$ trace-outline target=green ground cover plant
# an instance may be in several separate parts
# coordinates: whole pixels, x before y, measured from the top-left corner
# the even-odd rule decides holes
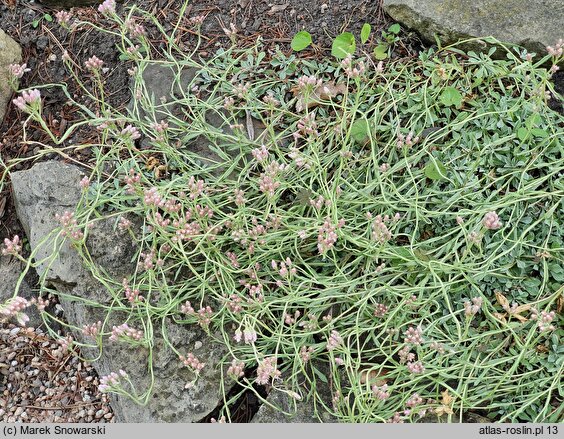
[[[107,0],[100,10],[119,26],[121,58],[131,65],[133,103],[127,111],[110,107],[104,96],[104,62],[93,56],[84,67],[67,60],[69,70],[93,103],[88,107],[67,96],[85,117],[57,137],[41,118],[41,88],[23,92],[16,102],[28,119],[42,124],[58,148],[46,146],[36,158],[53,151],[65,156],[71,148],[91,148],[94,156],[91,174],[81,182],[84,194],[75,212],[60,212],[61,239],[69,239],[95,277],[105,284],[113,300],[110,312],[127,312],[130,318],[120,327],[72,328],[90,333],[92,347],[114,342],[142,345],[151,350],[152,331],[162,331],[166,341],[166,320],[203,327],[213,340],[229,348],[221,367],[246,390],[255,384],[271,385],[297,400],[315,400],[318,413],[329,412],[344,422],[414,422],[426,416],[459,422],[467,411],[481,411],[495,421],[557,422],[562,419],[563,332],[561,326],[564,286],[564,200],[562,116],[547,107],[547,91],[555,95],[545,63],[562,61],[558,52],[533,62],[526,52],[497,43],[503,59],[493,60],[490,54],[465,53],[456,46],[424,50],[417,59],[379,61],[363,55],[311,61],[277,51],[265,52],[259,40],[252,49],[220,49],[207,60],[198,56],[198,44],[188,52],[176,44],[177,23],[169,33],[151,14],[133,7],[121,18]],[[137,269],[126,279],[114,279],[93,261],[86,246],[89,225],[110,218],[137,243]],[[174,71],[174,100],[162,101],[144,86],[143,71],[154,64]],[[152,389],[134,389],[117,374],[103,379],[104,390],[128,395],[145,404]],[[100,144],[61,146],[81,124],[94,125],[102,135]],[[166,44],[158,51],[147,44],[142,22],[155,22]],[[204,365],[191,352],[180,352],[170,346],[197,378]],[[2,309],[5,316],[21,315],[27,305],[16,294]],[[93,22],[81,22],[69,17],[56,17],[66,25],[89,26],[100,32],[115,32]],[[190,146],[204,137],[211,146],[206,158]],[[14,239],[5,241],[4,253],[17,254],[22,244]],[[322,399],[318,386],[331,388],[332,404]],[[222,415],[228,421],[234,396],[227,397]],[[183,85],[182,74],[189,68],[196,73],[188,86]],[[210,124],[209,115],[224,122],[225,130]],[[244,369],[258,367],[253,377],[243,376]],[[259,133],[252,121],[260,121],[265,130]],[[56,292],[43,284],[40,293]],[[309,41],[296,42],[299,50]],[[198,33],[198,18],[191,21]]]

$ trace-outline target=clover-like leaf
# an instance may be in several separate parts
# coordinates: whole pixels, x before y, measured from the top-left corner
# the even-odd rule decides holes
[[[356,43],[355,38],[353,34],[349,32],[343,32],[334,39],[332,46],[332,50],[331,54],[337,58],[342,59],[349,55],[354,53],[356,49]]]
[[[301,31],[296,33],[293,38],[291,42],[291,48],[295,51],[299,51],[303,50],[309,46],[312,42],[312,38],[310,33],[306,31]]]

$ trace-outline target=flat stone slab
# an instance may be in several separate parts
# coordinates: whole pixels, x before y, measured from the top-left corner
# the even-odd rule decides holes
[[[384,9],[393,19],[416,31],[428,42],[435,43],[435,33],[444,45],[448,45],[467,38],[492,36],[501,41],[521,45],[531,52],[543,55],[546,53],[546,46],[553,46],[563,36],[564,22],[564,1],[558,0],[447,0],[384,0]],[[467,48],[473,50],[480,49],[480,45],[474,44]]]
[[[151,379],[147,365],[152,364],[154,379],[153,391],[145,406],[139,406],[128,398],[112,394],[111,404],[118,422],[196,422],[210,413],[220,403],[222,372],[218,365],[226,352],[224,347],[212,342],[205,332],[196,325],[178,325],[165,316],[165,320],[154,321],[152,360],[146,347],[135,347],[119,342],[110,342],[104,336],[104,347],[101,353],[95,348],[81,347],[81,355],[88,359],[96,359],[93,364],[100,376],[123,369],[127,372],[138,393],[142,393],[149,388]],[[52,251],[56,234],[51,232],[59,226],[54,215],[73,210],[79,201],[81,192],[79,182],[83,174],[79,168],[56,161],[35,164],[30,170],[11,173],[15,206],[37,260],[47,257]],[[66,321],[78,328],[106,319],[106,310],[69,297],[75,296],[106,306],[112,305],[112,294],[98,282],[83,265],[79,254],[65,241],[57,258],[39,265],[36,269],[39,275],[43,275],[57,289]],[[94,263],[116,276],[118,281],[135,270],[135,265],[131,261],[136,249],[128,233],[113,229],[111,221],[103,220],[90,229],[86,242]],[[183,355],[191,352],[206,365],[195,384],[186,389],[185,385],[194,378],[193,372],[183,365],[176,354],[170,349],[161,333],[161,328],[165,328],[168,341]],[[113,312],[107,321],[104,332],[127,321],[125,313]],[[93,340],[82,335],[81,331],[75,331],[73,335],[76,341],[92,345]],[[224,387],[229,390],[227,382]]]

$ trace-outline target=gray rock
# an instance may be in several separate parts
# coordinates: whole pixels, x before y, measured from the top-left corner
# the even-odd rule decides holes
[[[235,121],[224,108],[211,109],[206,112],[204,121],[193,121],[194,130],[172,141],[178,141],[178,148],[184,148],[194,156],[193,164],[201,169],[209,171],[216,176],[221,175],[225,169],[225,165],[231,165],[241,151],[237,136],[229,125],[236,123],[243,125],[249,142],[257,145],[271,141],[269,133],[261,122],[251,117],[238,117]],[[137,119],[152,122],[159,122],[163,120],[186,119],[186,112],[182,109],[190,106],[190,99],[194,98],[192,89],[197,83],[197,75],[198,71],[194,68],[186,68],[179,71],[167,65],[149,64],[142,71],[140,85],[152,102],[150,106],[133,98],[128,105],[128,111]],[[148,138],[141,138],[141,145],[143,149],[150,148],[151,142]],[[135,81],[132,79],[131,88],[135,89]],[[249,136],[249,127],[253,134]]]
[[[393,19],[416,31],[428,42],[435,43],[434,35],[437,34],[443,44],[450,44],[469,37],[483,37],[492,36],[500,41],[521,45],[529,51],[545,55],[547,46],[552,46],[561,38],[564,27],[564,2],[560,0],[537,0],[533,2],[525,0],[505,0],[501,2],[496,0],[384,0],[384,9]],[[467,50],[483,50],[486,46],[475,43],[467,47]]]
[[[7,104],[12,93],[12,90],[9,85],[10,72],[9,71],[9,64],[20,63],[22,58],[22,54],[20,46],[0,28],[0,121],[2,120],[5,114]]]
[[[99,374],[104,375],[123,369],[128,373],[137,393],[141,394],[149,389],[151,378],[147,367],[152,360],[154,379],[153,390],[145,406],[138,406],[128,398],[119,396],[112,397],[112,406],[117,420],[121,422],[195,422],[214,409],[220,401],[221,371],[217,365],[225,352],[223,347],[212,342],[200,328],[192,326],[178,325],[166,318],[166,320],[153,322],[153,352],[150,360],[148,349],[142,346],[132,347],[120,342],[110,342],[105,338],[102,353],[95,348],[81,347],[81,353],[85,358],[96,359],[93,363]],[[80,198],[79,182],[83,174],[78,168],[58,162],[44,162],[35,165],[30,170],[13,173],[11,177],[17,213],[28,236],[32,250],[36,251],[36,259],[47,256],[53,247],[55,240],[51,233],[58,225],[54,218],[54,214],[69,210],[73,211]],[[98,321],[106,321],[102,333],[110,332],[112,326],[124,323],[127,317],[125,313],[113,312],[107,322],[105,310],[97,306],[91,306],[82,301],[73,300],[66,295],[77,296],[107,307],[112,304],[113,298],[107,289],[92,277],[75,250],[65,243],[62,247],[58,257],[49,263],[41,264],[37,269],[39,276],[43,275],[58,290],[67,322],[79,328]],[[112,221],[103,221],[89,229],[86,243],[94,267],[100,268],[118,277],[117,281],[121,282],[121,276],[133,273],[136,264],[132,261],[136,248],[127,234],[114,230]],[[169,347],[161,333],[161,328],[166,328],[166,338],[183,356],[192,351],[206,366],[193,387],[185,390],[185,384],[194,377]],[[92,345],[92,341],[77,332],[73,335],[80,342]],[[199,340],[203,345],[195,351],[195,346]]]

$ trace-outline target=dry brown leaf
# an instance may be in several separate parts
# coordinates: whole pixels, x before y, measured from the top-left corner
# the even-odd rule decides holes
[[[500,292],[499,291],[495,291],[495,295],[498,302],[502,307],[504,309],[508,308],[509,306],[509,302],[505,296]]]
[[[506,314],[504,313],[499,313],[495,312],[497,313],[493,313],[493,316],[504,323],[507,323],[506,316]]]
[[[561,314],[564,309],[564,294],[560,294],[556,302],[556,312],[559,314]]]
[[[360,372],[359,380],[361,384],[369,383],[371,385],[382,385],[386,383],[386,379],[384,378],[388,371],[384,369],[380,371],[375,370],[371,369],[372,370],[364,370]]]
[[[346,90],[346,85],[343,83],[336,84],[332,81],[324,83],[317,87],[312,93],[307,96],[302,93],[297,87],[291,89],[294,95],[298,98],[296,104],[296,110],[301,111],[307,107],[308,109],[319,105],[321,100],[330,100],[340,94],[344,94]]]
[[[549,351],[549,349],[544,345],[538,345],[536,348],[537,352],[544,353],[550,352]]]
[[[146,167],[149,171],[155,168],[156,167],[160,166],[160,162],[158,158],[152,156],[148,158],[146,162]]]
[[[441,402],[442,405],[435,409],[435,413],[439,416],[441,416],[445,414],[448,414],[453,415],[454,413],[452,409],[452,404],[453,406],[454,399],[449,393],[448,389],[443,392],[441,392],[442,397]]]

